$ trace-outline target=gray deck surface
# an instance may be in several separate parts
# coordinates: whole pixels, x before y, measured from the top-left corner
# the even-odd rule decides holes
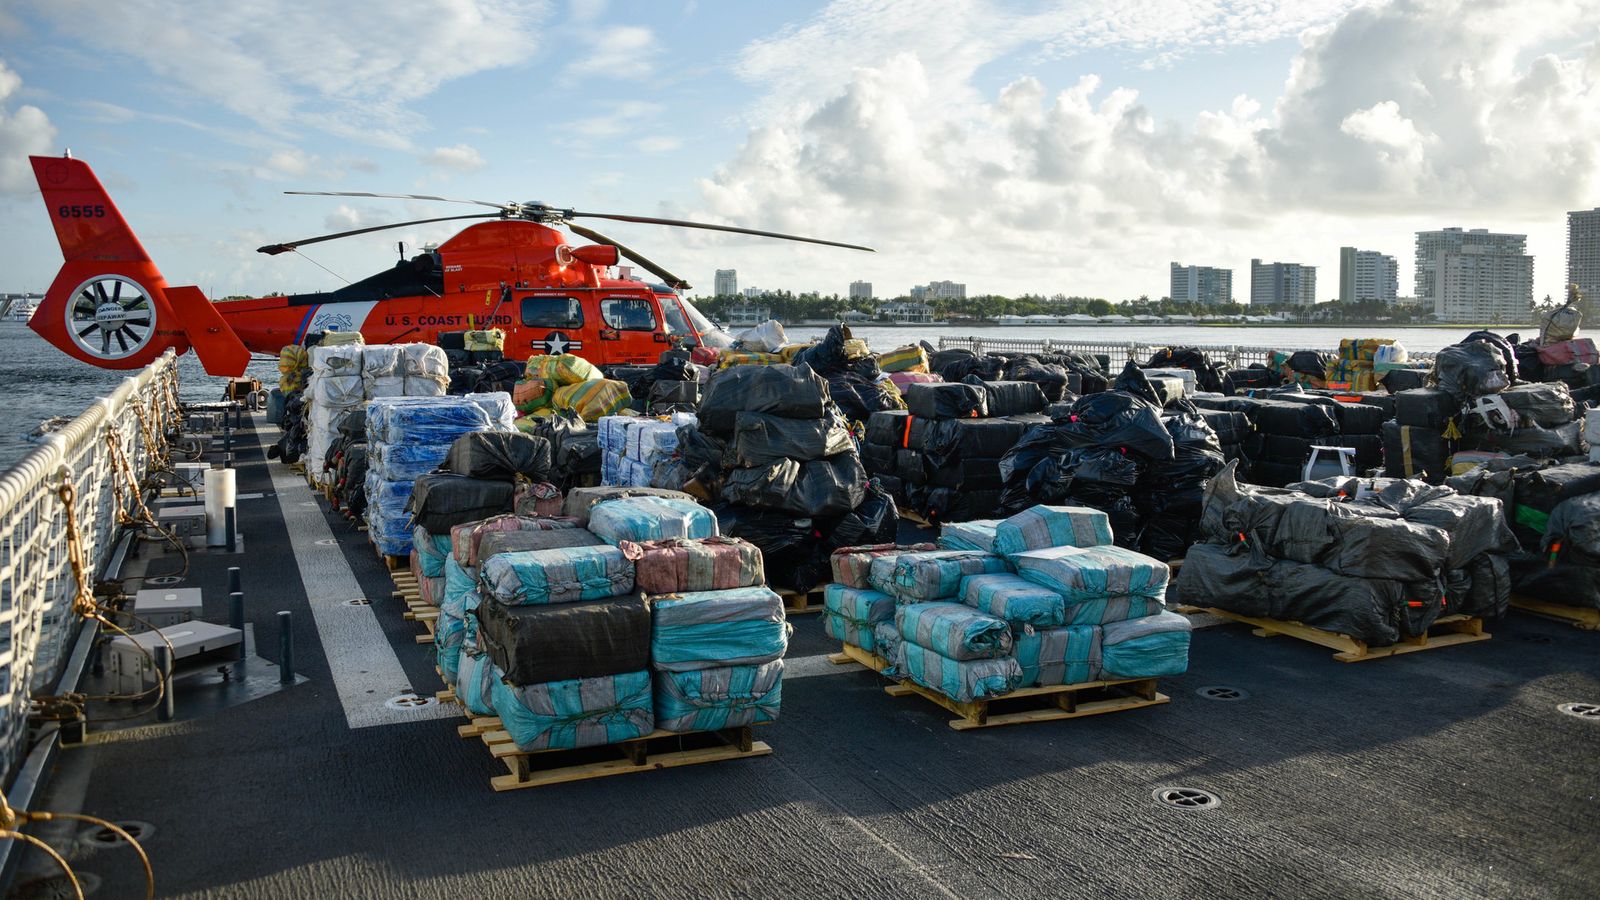
[[[309,682],[220,712],[106,734],[90,748],[65,751],[46,808],[71,809],[155,826],[147,842],[162,896],[297,898],[660,896],[1004,897],[1593,897],[1600,822],[1600,724],[1558,714],[1562,701],[1600,702],[1600,635],[1521,613],[1491,625],[1493,641],[1355,664],[1334,662],[1330,650],[1286,638],[1264,640],[1231,623],[1195,632],[1189,674],[1162,682],[1171,704],[1099,717],[963,732],[948,729],[949,714],[918,697],[887,697],[880,677],[858,668],[824,669],[813,659],[785,683],[781,721],[757,731],[776,751],[770,756],[502,793],[491,792],[488,779],[505,771],[480,742],[456,736],[457,717],[351,728],[330,673],[261,454],[247,435],[238,490],[269,495],[239,504],[248,541],[244,588],[263,657],[277,657],[275,610],[295,612],[298,667]],[[438,691],[431,645],[418,645],[369,543],[325,506],[320,506],[409,681],[392,690]],[[130,851],[77,851],[73,864],[103,880],[98,897],[135,897],[141,883]],[[205,587],[209,619],[226,622],[225,555],[200,553],[186,585]],[[1216,811],[1189,813],[1156,805],[1152,790],[1176,785],[1204,787],[1223,797]],[[815,615],[796,617],[790,659],[813,658],[835,650]],[[1251,692],[1243,702],[1205,701],[1194,690],[1222,683]]]

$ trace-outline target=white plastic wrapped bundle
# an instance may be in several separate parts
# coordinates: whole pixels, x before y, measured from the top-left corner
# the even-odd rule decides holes
[[[363,380],[367,398],[405,396],[405,380],[399,375],[400,347],[385,345],[367,346],[363,359]]]
[[[310,355],[312,372],[307,389],[310,405],[307,451],[303,458],[311,478],[319,484],[325,481],[323,467],[328,448],[335,436],[338,423],[352,409],[359,407],[366,400],[362,371],[365,348],[359,344],[334,345],[311,348]]]
[[[518,416],[510,394],[504,391],[494,392],[474,393],[465,395],[465,399],[477,405],[485,411],[491,421],[489,430],[506,431],[516,431],[514,421]]]
[[[403,395],[419,397],[444,396],[449,385],[448,360],[442,348],[430,344],[412,343],[395,346],[398,353],[397,373],[403,380]]]

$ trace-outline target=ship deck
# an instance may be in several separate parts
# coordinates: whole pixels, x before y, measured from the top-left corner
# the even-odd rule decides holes
[[[795,617],[780,721],[758,731],[772,755],[496,794],[489,779],[505,771],[480,742],[457,736],[462,717],[447,706],[392,709],[384,701],[410,690],[427,697],[443,687],[372,546],[282,465],[262,453],[273,432],[258,419],[237,446],[243,554],[195,553],[184,586],[204,589],[207,619],[227,622],[226,566],[241,565],[249,621],[264,659],[277,659],[277,610],[293,612],[298,685],[226,707],[200,689],[180,693],[176,721],[94,726],[89,746],[63,750],[42,807],[143,822],[160,895],[282,898],[571,896],[1438,897],[1491,896],[1592,897],[1600,804],[1600,723],[1558,713],[1561,702],[1600,702],[1600,634],[1522,613],[1491,624],[1489,641],[1347,666],[1320,647],[1207,619],[1194,637],[1189,673],[1161,682],[1170,704],[1088,718],[961,732],[946,727],[951,715],[919,698],[889,697],[876,673],[826,662],[836,649],[816,616]],[[137,896],[143,882],[131,851],[78,844],[70,858],[76,870],[99,878],[99,897]],[[1166,808],[1151,793],[1174,785],[1205,788],[1223,801],[1209,812]],[[1203,700],[1196,690],[1219,684],[1243,690],[1242,701]]]

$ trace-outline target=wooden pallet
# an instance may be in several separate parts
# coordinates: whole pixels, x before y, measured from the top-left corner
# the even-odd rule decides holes
[[[1536,600],[1523,596],[1513,595],[1510,602],[1513,607],[1530,612],[1562,620],[1570,623],[1575,627],[1585,630],[1600,630],[1600,609],[1585,607],[1579,607]]]
[[[1413,638],[1403,638],[1391,646],[1371,647],[1354,637],[1324,630],[1300,623],[1245,616],[1218,608],[1205,608],[1203,611],[1225,619],[1254,626],[1253,634],[1262,637],[1289,636],[1336,650],[1334,658],[1342,662],[1355,662],[1486,640],[1493,636],[1485,632],[1482,618],[1457,615],[1442,617],[1435,621],[1429,634]]]
[[[415,639],[418,644],[434,643],[439,608],[423,600],[415,577],[408,568],[398,571],[391,571],[391,577],[397,589],[392,596],[403,603],[405,607],[403,618],[408,621],[415,621],[422,625],[426,632],[417,635]]]
[[[824,607],[824,590],[820,588],[805,592],[782,588],[772,588],[783,600],[786,614],[790,615],[812,613],[821,611]]]
[[[607,745],[569,750],[524,751],[519,749],[505,730],[480,730],[478,735],[493,756],[507,765],[508,773],[491,778],[490,785],[497,792],[727,760],[770,755],[773,749],[763,741],[754,740],[751,725],[711,732],[674,733],[658,731],[638,739]],[[487,721],[480,726],[475,719],[473,724],[461,728],[481,729],[487,727]]]
[[[289,464],[290,471],[296,474],[304,475],[306,471],[305,463],[297,461]]]
[[[959,731],[998,726],[1077,718],[1160,705],[1170,702],[1170,698],[1157,690],[1157,678],[1090,681],[1077,684],[1020,688],[999,697],[973,701],[957,701],[907,679],[896,679],[884,689],[891,696],[920,696],[954,713],[959,717],[948,722],[949,727]],[[881,673],[888,666],[888,660],[846,643],[840,653],[827,657],[836,664],[854,662]]]

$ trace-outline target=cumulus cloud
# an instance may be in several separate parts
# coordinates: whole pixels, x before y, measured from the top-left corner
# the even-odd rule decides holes
[[[24,104],[13,108],[12,101],[22,86],[22,79],[0,59],[0,194],[25,194],[38,190],[28,159],[28,155],[42,155],[50,153],[57,131],[44,112],[34,106]]]
[[[549,3],[538,0],[424,0],[386,5],[377,13],[362,5],[330,4],[309,0],[261,0],[239,4],[196,4],[181,0],[26,0],[38,13],[115,65],[130,56],[173,84],[270,129],[303,124],[351,138],[402,148],[410,143],[405,132],[418,124],[407,105],[434,92],[441,84],[486,70],[527,62],[538,42],[537,26],[549,16]]]
[[[483,169],[487,164],[477,149],[465,143],[461,143],[450,147],[438,147],[421,158],[422,162],[431,166],[450,169],[465,173],[471,173]]]
[[[653,32],[647,28],[636,26],[617,26],[605,28],[585,28],[578,39],[586,46],[587,52],[567,66],[563,74],[572,80],[595,77],[619,79],[640,79],[653,74],[655,59],[660,50]]]
[[[1060,40],[1039,38],[1039,17],[1016,17],[981,26],[983,3],[951,3],[932,28],[906,24],[901,3],[830,7],[816,21],[745,49],[740,66],[787,114],[762,117],[738,153],[701,185],[706,215],[785,231],[826,222],[832,236],[864,241],[954,276],[1004,281],[1011,290],[1062,282],[1127,296],[1131,269],[1164,270],[1167,259],[1214,252],[1233,259],[1320,254],[1375,233],[1452,224],[1499,227],[1590,203],[1600,182],[1593,136],[1600,127],[1600,41],[1593,27],[1600,0],[1402,0],[1386,6],[1341,11],[1341,4],[1159,5],[1110,15],[1099,30],[1078,12],[1044,16],[1063,31]],[[1065,86],[1025,77],[985,94],[972,83],[979,64],[1003,52],[1067,53],[1084,46],[1118,46],[1154,54],[1237,38],[1251,42],[1283,36],[1286,24],[1307,28],[1277,104],[1269,111],[1247,95],[1184,119],[1158,119],[1132,91],[1088,74]],[[903,46],[845,74],[823,54],[805,54],[849,24],[868,46]],[[804,92],[775,62],[782,55],[809,63],[792,69],[831,90]],[[797,276],[817,258],[786,248],[766,252]],[[947,248],[977,243],[986,249],[954,258]],[[956,39],[967,24],[975,27],[968,44]],[[1140,274],[1146,291],[1160,278]],[[1312,250],[1311,235],[1331,246]]]

